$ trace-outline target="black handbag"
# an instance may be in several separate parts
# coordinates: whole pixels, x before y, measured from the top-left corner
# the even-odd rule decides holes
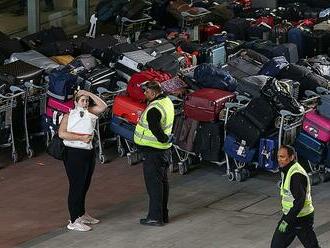
[[[56,133],[51,140],[47,147],[46,152],[54,158],[59,160],[63,160],[64,155],[64,151],[65,147],[63,141],[58,135],[57,133]]]

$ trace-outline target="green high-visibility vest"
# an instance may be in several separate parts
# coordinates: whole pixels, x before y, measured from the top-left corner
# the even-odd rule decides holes
[[[161,114],[161,118],[160,123],[162,129],[166,135],[170,135],[172,130],[174,119],[174,107],[172,102],[169,97],[164,97],[164,98],[157,100],[152,101],[145,110],[142,114],[140,119],[135,129],[134,136],[134,142],[139,145],[151,147],[161,149],[167,149],[171,147],[173,143],[163,143],[159,142],[155,136],[154,136],[149,128],[147,119],[147,115],[148,111],[152,108],[157,108]]]
[[[307,178],[307,184],[306,195],[304,205],[300,212],[298,213],[297,217],[302,217],[312,213],[314,209],[312,202],[311,193],[311,187],[309,177],[305,170],[304,169],[300,164],[296,162],[296,163],[292,165],[290,169],[288,171],[284,182],[284,174],[282,173],[281,195],[282,197],[282,210],[285,215],[287,215],[290,210],[293,206],[294,198],[290,190],[291,177],[296,173],[299,173],[303,175]]]

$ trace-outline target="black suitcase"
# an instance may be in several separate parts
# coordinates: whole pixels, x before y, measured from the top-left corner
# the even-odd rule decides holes
[[[42,45],[36,48],[36,52],[37,51],[48,57],[54,56],[65,55],[74,55],[75,52],[74,47],[72,42],[68,40],[69,41],[58,41],[45,44]]]
[[[226,127],[227,132],[232,135],[235,136],[236,139],[245,141],[247,146],[251,148],[256,147],[257,144],[259,144],[259,140],[262,134],[260,130],[244,115],[243,115],[241,111],[239,111],[233,114],[232,114],[228,120]]]
[[[0,31],[0,42],[5,40],[9,40],[10,39],[7,35]]]
[[[93,39],[93,38],[83,41],[81,45],[81,50],[82,54],[91,54],[97,58],[101,60],[103,60],[105,51],[118,44],[120,42],[111,35],[105,35],[103,36],[99,36]]]
[[[222,149],[224,138],[224,129],[223,122],[201,122],[197,130],[195,145],[194,149],[197,154],[201,154],[202,159],[206,161],[221,161],[223,154]]]
[[[313,35],[314,54],[314,55],[325,54],[326,54],[328,49],[330,46],[330,32],[324,31],[315,31],[314,30]]]
[[[13,53],[20,52],[24,52],[25,50],[23,46],[22,45],[19,40],[15,39],[10,39],[8,40],[4,40],[0,42],[0,54],[6,59],[8,59],[11,55]]]
[[[107,64],[110,63],[115,63],[119,60],[123,53],[128,52],[139,50],[138,46],[136,44],[124,43],[120,43],[110,48],[105,50],[103,55],[102,58],[103,63]]]
[[[40,31],[36,33],[30,34],[26,36],[21,39],[22,44],[29,49],[33,49],[41,45],[57,41],[60,41],[67,40],[67,36],[62,27],[51,27],[51,28]]]
[[[253,98],[244,109],[241,110],[241,114],[245,115],[261,132],[261,133],[265,134],[271,130],[272,130],[274,126],[274,122],[276,115],[276,113],[270,102],[266,99],[262,97],[258,97],[260,98]]]
[[[240,94],[245,95],[251,98],[260,97],[261,93],[261,88],[266,84],[267,80],[270,77],[262,75],[256,75],[258,76],[253,76],[245,77],[240,80],[238,80],[238,85],[236,89]]]
[[[249,22],[246,19],[242,18],[235,18],[226,22],[224,26],[224,30],[228,33],[230,33],[234,35],[234,39],[237,40],[246,40],[247,36],[247,30],[249,26]]]

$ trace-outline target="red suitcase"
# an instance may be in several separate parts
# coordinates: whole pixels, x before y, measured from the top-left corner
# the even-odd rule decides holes
[[[220,33],[222,30],[221,26],[212,24],[207,24],[205,25],[201,25],[199,28],[199,32],[200,42],[203,42],[208,40],[208,37],[212,36],[212,35]]]
[[[184,107],[184,114],[189,118],[199,121],[203,121],[207,122],[217,120],[219,119],[219,115],[221,110],[225,107],[225,103],[232,100],[237,96],[231,92],[225,91],[218,89],[206,88],[202,88],[186,96]]]
[[[129,122],[134,124],[138,124],[137,123],[142,113],[145,109],[148,106],[144,103],[139,102],[141,101],[137,101],[132,98],[128,96],[116,96],[114,100],[113,108],[112,109],[112,113],[117,116],[121,117],[125,119]]]

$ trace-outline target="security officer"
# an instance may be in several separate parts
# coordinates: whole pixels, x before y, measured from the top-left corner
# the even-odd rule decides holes
[[[320,247],[313,228],[314,220],[314,209],[311,196],[311,187],[309,177],[305,170],[295,159],[295,151],[293,147],[285,145],[282,145],[277,154],[278,161],[281,171],[282,180],[280,193],[282,198],[282,207],[283,215],[274,233],[271,245],[271,248],[280,248],[288,247],[294,239],[297,236],[304,246],[308,248],[318,248]]]
[[[173,136],[171,134],[174,118],[174,107],[172,102],[169,97],[163,94],[159,82],[151,81],[145,84],[143,88],[145,96],[149,103],[142,115],[136,127],[134,135],[134,142],[138,145],[144,156],[143,169],[144,176],[147,192],[149,196],[149,209],[147,217],[140,220],[140,224],[152,226],[161,226],[165,223],[168,223],[168,211],[167,206],[169,191],[167,172],[169,165],[171,141]]]

